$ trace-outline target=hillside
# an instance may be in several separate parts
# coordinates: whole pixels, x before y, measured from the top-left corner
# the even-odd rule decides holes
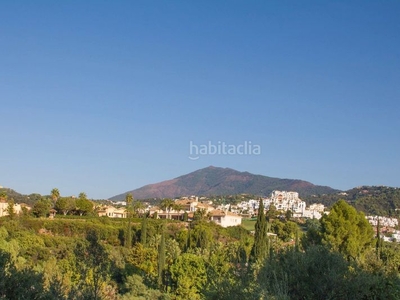
[[[7,196],[6,200],[14,200],[15,203],[24,203],[31,206],[34,205],[35,202],[41,198],[41,195],[37,194],[23,195],[12,189],[8,188],[0,188],[0,195],[4,195],[3,194]]]
[[[181,196],[198,195],[202,195],[206,196],[213,195],[232,195],[245,193],[263,196],[269,195],[274,190],[279,190],[298,191],[301,197],[316,194],[329,194],[339,192],[336,190],[326,186],[318,186],[306,181],[293,179],[282,179],[252,174],[248,172],[242,172],[227,168],[223,168],[210,166],[176,178],[158,183],[152,184],[111,197],[110,200],[120,200],[124,199],[127,193],[132,193],[136,199],[161,198],[172,198]]]
[[[377,186],[362,186],[353,188],[344,192],[332,194],[318,195],[307,196],[303,198],[307,204],[316,203],[321,203],[329,207],[333,205],[337,201],[341,199],[345,200],[358,210],[363,212],[368,215],[395,216],[399,216],[400,210],[400,189],[395,187]]]

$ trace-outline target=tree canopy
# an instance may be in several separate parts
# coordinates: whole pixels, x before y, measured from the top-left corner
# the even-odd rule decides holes
[[[325,215],[321,220],[321,233],[322,243],[328,246],[333,250],[341,253],[348,259],[352,258],[355,259],[365,250],[367,246],[371,244],[374,236],[372,227],[368,222],[362,212],[357,212],[355,208],[351,206],[342,199],[333,205],[329,215]]]

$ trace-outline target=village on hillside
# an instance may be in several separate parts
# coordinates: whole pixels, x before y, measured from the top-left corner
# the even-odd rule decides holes
[[[249,218],[254,217],[258,214],[259,200],[255,199],[251,199],[247,201],[243,201],[235,205],[230,204],[222,205],[213,205],[213,201],[206,197],[190,196],[172,200],[169,204],[165,205],[155,206],[147,205],[141,209],[142,213],[147,212],[150,217],[154,217],[162,219],[185,220],[192,220],[196,212],[207,216],[210,220],[223,227],[236,226],[241,224],[243,218]],[[279,211],[283,213],[289,210],[294,218],[311,218],[320,219],[324,212],[325,207],[321,204],[313,204],[307,207],[305,202],[300,199],[297,192],[277,191],[273,191],[270,197],[262,199],[266,212],[273,206]],[[117,218],[126,218],[127,214],[126,205],[126,201],[120,201],[110,205],[105,205],[98,209],[99,216],[105,216]]]
[[[150,218],[165,219],[187,221],[192,221],[195,217],[196,213],[223,227],[237,226],[242,224],[242,219],[247,219],[256,217],[258,213],[260,199],[250,199],[246,201],[241,201],[236,204],[225,204],[215,205],[212,200],[202,196],[203,197],[194,196],[182,197],[174,200],[168,199],[157,206],[153,206],[148,203],[145,203],[136,209],[139,214],[147,214]],[[330,214],[324,205],[316,203],[307,206],[305,201],[301,200],[298,193],[293,191],[280,191],[276,190],[271,193],[270,197],[261,198],[266,213],[271,209],[275,210],[283,216],[290,212],[291,218],[304,219],[319,219],[325,214]],[[366,216],[366,218],[373,227],[376,233],[379,229],[384,241],[391,242],[400,242],[400,231],[398,227],[398,219],[380,216]],[[98,204],[94,203],[93,212],[100,217],[119,218],[127,218],[128,212],[126,201],[109,201],[109,204]],[[13,203],[13,212],[18,215],[31,210],[33,208],[23,203]],[[0,217],[9,215],[10,209],[10,203],[3,199],[0,199]],[[53,208],[49,212],[49,217],[54,218],[56,214],[62,213]]]

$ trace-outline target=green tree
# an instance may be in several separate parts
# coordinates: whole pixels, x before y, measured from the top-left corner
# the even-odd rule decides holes
[[[198,222],[200,223],[195,224],[192,230],[190,230],[190,234],[189,238],[191,239],[190,244],[195,247],[199,248],[203,250],[208,249],[211,245],[213,241],[213,237],[211,229],[208,223],[202,222]]]
[[[167,219],[171,218],[170,217],[170,212],[174,207],[175,203],[172,199],[166,198],[161,201],[160,207],[162,210],[167,212]]]
[[[56,299],[63,299],[63,295],[53,290],[49,291],[44,289],[44,281],[43,274],[35,271],[33,269],[26,267],[21,270],[17,269],[9,253],[0,250],[0,299],[15,300],[33,300]]]
[[[268,221],[272,220],[270,219],[275,219],[279,213],[274,204],[270,204],[269,209],[267,211],[266,215],[265,215]]]
[[[125,242],[125,247],[130,248],[131,248],[132,244],[132,211],[133,195],[130,193],[128,193],[125,198],[127,210],[127,224]]]
[[[143,279],[140,275],[134,274],[135,275],[128,276],[125,281],[123,286],[123,290],[124,294],[117,299],[124,300],[137,300],[141,299],[146,300],[152,300],[165,299],[160,291],[152,289],[148,287],[144,284]]]
[[[257,291],[255,299],[350,299],[354,300],[371,299],[399,299],[400,286],[398,277],[390,275],[386,276],[381,273],[376,274],[361,269],[358,265],[348,261],[339,253],[332,251],[322,246],[311,246],[304,252],[298,252],[294,250],[284,251],[279,252],[276,256],[263,266],[257,277]]]
[[[74,199],[70,197],[61,197],[56,201],[55,205],[55,208],[58,212],[63,214],[66,215],[71,211],[72,211],[77,208],[75,203],[76,203],[75,199]]]
[[[292,217],[293,215],[293,213],[289,208],[285,213],[285,218],[288,222]]]
[[[104,283],[106,282],[109,275],[110,265],[110,261],[109,256],[104,246],[100,241],[99,234],[95,231],[89,231],[84,242],[78,242],[74,251],[76,259],[76,267],[80,275],[80,279],[79,284],[75,287],[78,289],[73,292],[78,295],[78,299],[90,299],[94,300],[101,299],[101,289]]]
[[[207,210],[203,208],[199,208],[201,209],[197,209],[194,213],[193,219],[196,221],[200,221],[208,219],[207,218]]]
[[[183,215],[183,221],[186,222],[188,221],[188,213],[185,211]]]
[[[138,217],[143,213],[145,206],[143,203],[143,202],[136,200],[138,201],[133,201],[132,206],[132,211],[134,216]]]
[[[229,252],[231,249],[221,244],[216,244],[209,256],[205,259],[205,263],[207,275],[207,282],[203,290],[205,299],[239,299],[234,297],[230,292],[233,286],[238,285],[241,278],[239,275],[242,268],[238,268],[236,264],[231,264],[233,254]],[[247,298],[239,298],[243,300]]]
[[[268,246],[269,241],[267,234],[268,226],[264,211],[264,205],[262,199],[260,199],[257,220],[255,226],[255,234],[254,243],[252,251],[252,255],[253,259],[262,262],[267,256],[269,251]]]
[[[174,203],[173,209],[178,212],[179,212],[184,209],[184,206],[183,205]],[[183,220],[183,219],[184,218],[180,219]]]
[[[51,191],[51,197],[53,201],[54,204],[58,199],[60,196],[60,192],[58,188],[53,188]]]
[[[170,269],[171,273],[171,277],[174,282],[176,287],[176,291],[177,299],[190,299],[197,300],[202,299],[201,292],[207,280],[206,271],[204,260],[201,256],[189,253],[184,253],[177,259]]]
[[[8,197],[7,193],[5,192],[7,191],[2,190],[0,193],[0,201],[6,202]]]
[[[381,234],[380,231],[381,230],[380,225],[380,220],[378,215],[377,226],[377,233],[376,250],[376,255],[379,260],[381,256],[382,245],[383,243],[381,236],[379,235]]]
[[[298,230],[298,226],[295,222],[289,221],[283,222],[277,219],[276,219],[272,222],[271,226],[271,230],[283,241],[287,242],[294,239],[296,236]]]
[[[93,202],[87,199],[82,198],[78,198],[75,203],[76,207],[76,211],[78,212],[80,216],[85,215],[87,215],[93,212],[94,205]]]
[[[165,231],[163,227],[161,235],[161,239],[158,251],[158,285],[161,291],[165,290],[164,289],[164,287],[165,279],[164,281],[165,269],[165,263],[166,259],[165,255],[166,250],[165,243]]]
[[[51,200],[45,199],[47,198],[43,198],[41,199],[35,203],[32,209],[32,212],[34,216],[39,217],[45,217],[49,215],[50,209],[52,205],[50,201]]]
[[[7,208],[7,212],[10,219],[14,219],[16,215],[16,213],[14,209],[14,206],[15,204],[13,199],[11,199],[8,203]]]
[[[147,233],[148,221],[146,216],[144,216],[143,220],[142,218],[141,229],[141,235],[140,233],[141,242],[143,246],[147,246]]]
[[[303,249],[307,249],[312,246],[321,245],[321,225],[320,220],[316,219],[307,219],[306,222],[306,232],[301,238],[301,242]]]
[[[348,259],[355,259],[360,256],[366,248],[368,246],[372,243],[374,235],[373,230],[362,212],[357,212],[356,209],[348,204],[344,200],[340,200],[334,204],[329,215],[324,215],[321,221],[321,235],[323,244],[328,245],[333,250],[341,253]]]

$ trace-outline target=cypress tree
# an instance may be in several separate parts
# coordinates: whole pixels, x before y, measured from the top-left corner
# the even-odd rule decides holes
[[[191,247],[191,230],[189,225],[188,231],[186,245],[185,252],[187,252]]]
[[[144,247],[145,246],[147,245],[147,218],[145,215],[142,221],[141,228],[141,243]]]
[[[188,221],[188,213],[185,211],[183,215],[183,221],[186,222]]]
[[[127,214],[128,221],[125,240],[125,245],[127,248],[131,248],[132,244],[132,228],[131,221],[132,211],[132,207],[133,197],[131,193],[130,193],[126,195]]]
[[[299,252],[299,242],[298,229],[296,229],[295,238],[295,251],[298,252]]]
[[[161,239],[158,251],[158,284],[160,291],[163,291],[164,290],[163,285],[164,281],[165,263],[165,237],[164,228],[162,228]]]
[[[381,249],[381,245],[380,228],[380,220],[378,215],[377,228],[377,234],[376,251],[377,256],[378,260],[380,257]]]
[[[254,260],[263,261],[267,257],[268,253],[268,245],[267,226],[268,226],[264,211],[264,205],[262,199],[260,199],[259,204],[258,215],[257,220],[255,226],[255,235],[254,244],[252,250],[252,256]]]

